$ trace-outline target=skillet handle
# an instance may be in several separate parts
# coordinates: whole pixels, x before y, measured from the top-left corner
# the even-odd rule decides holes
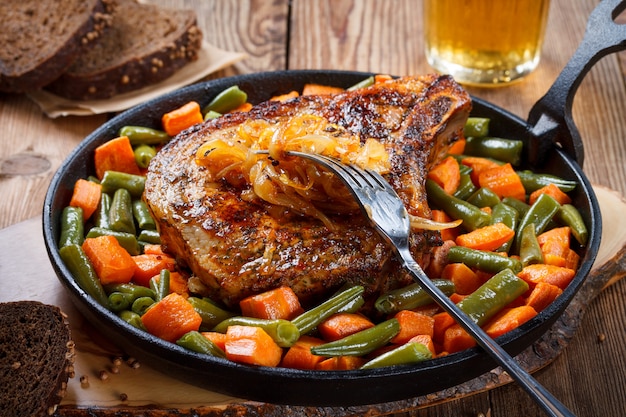
[[[585,34],[581,43],[554,83],[543,97],[534,105],[529,114],[528,121],[530,137],[527,156],[531,165],[541,165],[545,156],[554,144],[564,149],[582,167],[584,159],[583,144],[572,117],[572,106],[575,93],[584,77],[595,63],[608,54],[626,49],[626,25],[616,24],[614,20],[626,7],[626,0],[602,0],[592,12],[588,20]]]

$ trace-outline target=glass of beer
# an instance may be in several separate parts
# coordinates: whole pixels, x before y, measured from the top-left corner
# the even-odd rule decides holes
[[[438,72],[452,75],[458,82],[470,85],[495,85],[508,83],[521,78],[533,71],[539,62],[549,7],[549,0],[424,0],[424,25],[426,56],[429,64]]]

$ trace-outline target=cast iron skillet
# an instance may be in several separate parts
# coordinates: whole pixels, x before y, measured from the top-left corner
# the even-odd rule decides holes
[[[491,357],[478,347],[413,366],[399,366],[363,371],[304,371],[280,368],[252,367],[194,353],[135,329],[98,304],[78,286],[58,254],[59,222],[61,210],[68,204],[75,180],[86,177],[93,172],[93,151],[99,145],[116,136],[120,127],[127,125],[160,126],[159,121],[162,114],[191,100],[206,104],[221,90],[236,84],[249,94],[250,101],[256,103],[280,93],[301,89],[306,82],[349,87],[371,74],[337,71],[280,71],[244,75],[196,84],[145,103],[120,114],[93,132],[74,150],[54,176],[45,199],[43,215],[43,234],[49,257],[58,277],[78,309],[101,333],[134,357],[169,375],[213,391],[247,399],[282,404],[316,406],[343,406],[372,404],[416,397],[462,383],[496,367]],[[590,230],[590,238],[587,248],[580,248],[581,266],[572,282],[558,299],[529,322],[499,338],[498,342],[512,355],[516,355],[539,338],[561,314],[583,283],[591,268],[599,247],[601,231],[600,210],[592,188],[582,171],[583,147],[571,117],[571,107],[574,94],[584,75],[601,56],[625,47],[626,32],[612,20],[626,5],[615,0],[605,0],[591,14],[586,37],[577,52],[549,91],[534,107],[527,122],[485,101],[474,98],[472,115],[491,118],[490,133],[495,136],[524,139],[527,151],[525,167],[575,180],[579,185],[572,194],[573,202],[580,210]]]

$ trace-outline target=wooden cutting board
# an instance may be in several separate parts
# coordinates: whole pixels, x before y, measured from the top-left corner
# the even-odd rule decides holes
[[[47,256],[41,231],[41,219],[33,219],[0,230],[0,275],[3,281],[3,289],[0,293],[0,301],[37,300],[58,306],[68,314],[76,345],[75,377],[70,380],[67,394],[56,413],[60,416],[163,416],[173,414],[177,416],[199,416],[256,415],[273,416],[296,415],[331,415],[336,416],[385,414],[406,411],[481,392],[511,382],[510,377],[499,368],[458,386],[428,395],[396,402],[347,408],[322,408],[275,405],[248,401],[212,392],[174,379],[123,355],[117,348],[101,338],[74,308],[54,273]],[[526,369],[533,372],[547,365],[555,359],[573,336],[580,323],[585,308],[596,295],[626,274],[626,227],[620,221],[626,206],[626,201],[614,191],[595,186],[603,217],[603,239],[593,271],[566,311],[549,332],[532,346],[516,357]]]

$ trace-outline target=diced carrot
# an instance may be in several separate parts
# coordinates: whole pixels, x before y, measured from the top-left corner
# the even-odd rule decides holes
[[[480,157],[464,157],[461,162],[462,164],[471,168],[472,170],[470,176],[472,180],[475,185],[479,185],[479,177],[480,173],[488,169],[494,168],[499,166],[499,164],[493,161],[486,158]]]
[[[531,193],[529,196],[528,204],[533,204],[541,194],[547,194],[551,196],[558,202],[562,205],[571,203],[571,198],[565,193],[558,188],[555,184],[551,183]]]
[[[449,313],[445,312],[440,312],[433,316],[434,321],[433,334],[433,340],[437,343],[442,344],[446,330],[455,323],[454,319]]]
[[[461,351],[475,346],[476,344],[475,340],[458,324],[453,324],[452,326],[448,327],[445,331],[443,342],[443,349],[447,352],[452,353]]]
[[[324,85],[316,84],[312,83],[308,83],[303,86],[302,96],[313,95],[324,95],[335,94],[344,91],[344,89],[340,87]]]
[[[423,335],[417,335],[412,338],[407,342],[410,343],[420,343],[427,347],[431,352],[434,358],[435,355],[436,357],[437,352],[433,341],[431,336],[422,334]]]
[[[466,140],[465,138],[461,138],[452,144],[452,145],[448,150],[448,154],[455,155],[461,155],[464,153],[466,144]]]
[[[463,299],[467,297],[467,295],[462,295],[458,293],[454,292],[456,293],[452,293],[449,297],[452,302],[456,304],[463,300]]]
[[[453,194],[457,189],[460,183],[460,174],[459,165],[455,158],[451,156],[448,156],[428,172],[427,177],[435,182],[440,186],[449,194]]]
[[[328,341],[332,341],[340,339],[347,336],[369,328],[374,327],[374,323],[363,315],[352,313],[336,313],[318,325],[318,330],[324,339]]]
[[[283,319],[290,320],[304,311],[295,292],[289,287],[283,286],[278,288],[244,298],[239,304],[243,315],[245,316],[266,319]]]
[[[162,245],[158,244],[145,244],[144,247],[143,252],[144,254],[157,255],[164,255],[169,256],[164,251]]]
[[[145,254],[132,256],[133,261],[135,262],[136,268],[135,272],[132,278],[133,282],[139,285],[145,286],[149,286],[149,280],[160,273],[164,269],[172,271],[176,264],[175,259],[167,255],[161,255]]]
[[[374,77],[374,82],[375,84],[382,83],[389,81],[393,79],[390,75],[386,74],[376,74]]]
[[[226,333],[214,332],[210,331],[208,332],[201,332],[202,335],[212,342],[223,351],[225,350],[226,337]]]
[[[562,227],[556,227],[548,230],[538,235],[537,236],[537,240],[540,245],[544,245],[547,241],[551,240],[555,240],[568,247],[570,246],[570,242],[571,230],[567,225]]]
[[[571,230],[568,226],[554,228],[540,234],[537,239],[543,254],[545,263],[558,266],[565,266],[565,259],[570,249],[570,242]]]
[[[447,241],[445,240],[450,240],[454,241],[460,232],[460,227],[451,228],[443,229],[440,232],[442,240]],[[444,212],[446,211],[433,209],[432,212],[432,220],[438,222],[445,223],[454,220]]]
[[[578,267],[578,265],[580,261],[580,255],[577,254],[574,250],[570,249],[567,254],[565,260],[566,260],[565,265],[565,267],[573,270],[576,271]]]
[[[492,211],[492,208],[488,206],[480,208],[480,210],[486,213],[491,215]]]
[[[94,152],[94,162],[96,175],[98,179],[102,179],[106,171],[116,171],[136,175],[140,175],[141,173],[135,159],[134,152],[127,136],[122,136],[108,141],[96,148]]]
[[[283,102],[293,98],[295,98],[299,96],[299,92],[294,90],[290,92],[285,94],[273,96],[273,97],[269,99],[272,101],[276,101]]]
[[[470,294],[473,292],[483,284],[482,280],[473,270],[463,263],[449,263],[444,268],[440,277],[442,278],[450,280],[454,283],[456,293],[464,295]]]
[[[141,317],[142,323],[148,332],[158,337],[167,341],[174,342],[190,331],[198,331],[202,322],[202,318],[185,298],[175,293],[171,293],[156,303],[145,312]]]
[[[72,196],[69,205],[73,207],[80,207],[83,212],[83,218],[85,221],[90,218],[92,214],[96,211],[100,201],[102,190],[101,184],[83,179],[78,179],[75,183]]]
[[[229,326],[226,333],[225,352],[228,359],[235,362],[256,365],[274,367],[280,363],[282,356],[282,350],[268,334],[261,327],[234,325],[236,326]]]
[[[251,110],[253,106],[251,103],[247,102],[246,102],[244,103],[243,103],[239,106],[229,111],[229,113],[240,112],[247,112]]]
[[[332,357],[322,361],[316,366],[316,370],[349,370],[358,369],[365,364],[366,360],[364,358],[355,356],[340,356],[338,357]]]
[[[186,129],[198,123],[204,122],[199,103],[191,101],[182,106],[163,115],[162,118],[162,127],[169,136],[174,136]]]
[[[464,234],[459,235],[456,240],[457,245],[473,249],[489,251],[493,251],[495,250],[513,238],[516,232],[503,223],[499,222],[494,224],[485,226]]]
[[[479,173],[478,180],[480,186],[490,189],[501,198],[510,197],[523,201],[525,201],[525,189],[518,174],[515,171],[510,163],[508,163],[503,165],[487,169]]]
[[[562,292],[562,289],[554,285],[543,282],[539,282],[535,287],[530,294],[526,300],[526,305],[533,307],[535,311],[540,312],[556,299]]]
[[[495,338],[500,336],[516,328],[536,316],[538,312],[532,307],[527,305],[513,308],[509,308],[504,310],[499,313],[486,324],[484,328],[485,331],[490,337]]]
[[[88,257],[93,265],[99,279],[103,285],[115,283],[128,283],[132,278],[136,270],[136,266],[131,256],[119,243],[115,237],[106,235],[93,238],[88,238],[84,240],[82,247],[85,253]]]
[[[540,282],[545,282],[554,285],[562,289],[565,289],[575,275],[575,270],[567,268],[543,264],[533,264],[525,267],[516,275],[524,280],[532,287],[536,285]]]
[[[564,257],[552,254],[553,253],[545,253],[543,254],[544,262],[542,262],[548,265],[552,265],[562,267],[567,267],[566,259]],[[574,269],[576,268],[571,268]]]
[[[318,364],[324,359],[324,357],[312,354],[310,348],[325,343],[322,339],[304,335],[302,336],[291,346],[282,359],[281,366],[288,368],[311,370],[315,369]]]
[[[400,325],[400,331],[391,341],[392,343],[399,344],[403,344],[407,342],[412,338],[418,335],[427,335],[431,337],[433,336],[434,322],[434,318],[429,316],[418,313],[408,310],[402,310],[395,314],[395,317],[398,321]]]

